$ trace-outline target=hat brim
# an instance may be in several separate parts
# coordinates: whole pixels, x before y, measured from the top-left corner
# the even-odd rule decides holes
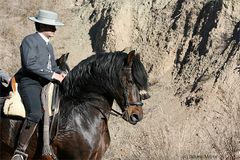
[[[47,22],[36,19],[36,17],[29,17],[29,20],[43,24],[55,26],[63,26],[64,24],[63,23],[58,21],[52,22]]]

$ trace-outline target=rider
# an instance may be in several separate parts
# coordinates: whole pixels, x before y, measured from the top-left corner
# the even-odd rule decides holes
[[[58,68],[55,61],[55,57],[53,52],[53,48],[49,41],[51,37],[53,37],[56,30],[56,26],[61,26],[65,25],[58,20],[58,14],[54,12],[45,10],[39,10],[37,17],[29,17],[29,19],[35,22],[35,27],[37,32],[29,35],[24,38],[22,42],[20,47],[21,59],[21,66],[22,64],[21,72],[21,76],[18,89],[24,104],[27,113],[26,118],[21,129],[16,149],[12,158],[12,160],[20,160],[27,159],[28,156],[25,152],[28,146],[30,139],[33,134],[38,123],[41,119],[43,114],[42,110],[41,99],[40,94],[43,87],[44,86],[51,81],[57,81],[62,82],[62,81],[66,75]]]

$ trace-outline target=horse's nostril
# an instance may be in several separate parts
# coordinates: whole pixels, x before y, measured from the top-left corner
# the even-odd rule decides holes
[[[131,120],[134,122],[138,122],[139,120],[139,118],[137,114],[134,114],[130,116]]]

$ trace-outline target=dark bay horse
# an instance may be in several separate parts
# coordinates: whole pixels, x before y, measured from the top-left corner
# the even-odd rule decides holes
[[[102,158],[110,143],[110,137],[107,123],[112,110],[113,101],[115,100],[121,109],[121,115],[123,119],[132,124],[135,124],[143,118],[142,100],[150,97],[147,92],[148,86],[148,78],[147,73],[142,63],[141,63],[139,55],[135,55],[135,51],[132,51],[127,54],[123,52],[105,53],[98,53],[82,61],[70,71],[63,81],[60,87],[61,98],[60,103],[60,116],[58,129],[57,133],[51,143],[52,148],[54,153],[58,159],[73,160],[73,159],[90,160],[97,160]],[[11,155],[12,156],[23,120],[18,118],[11,118],[1,115],[0,124],[1,141],[0,148],[0,159],[10,159]],[[29,155],[29,159],[41,159],[42,142],[41,125],[39,125],[38,129],[32,138],[28,147],[27,152]]]

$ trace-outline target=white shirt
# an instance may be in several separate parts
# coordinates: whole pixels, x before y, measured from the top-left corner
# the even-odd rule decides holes
[[[41,33],[39,32],[37,32],[46,43],[47,46],[49,42],[49,39]]]
[[[51,55],[49,54],[47,66],[47,67],[52,73],[52,67],[51,62],[50,58],[51,60]],[[49,42],[49,39],[41,33],[39,32],[37,32],[46,43],[47,46]]]

